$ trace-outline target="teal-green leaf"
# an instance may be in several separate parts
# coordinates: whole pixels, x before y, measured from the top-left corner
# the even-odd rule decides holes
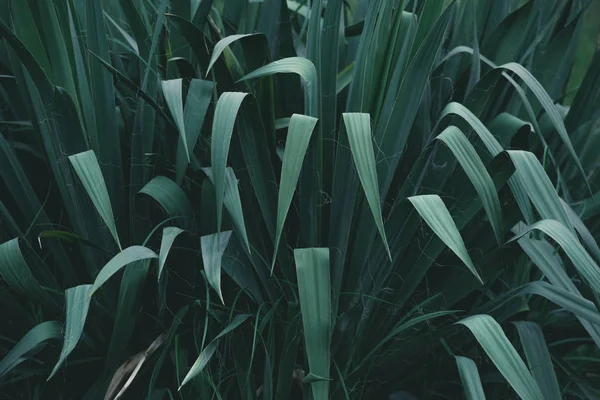
[[[116,243],[121,248],[112,208],[109,196],[104,178],[94,151],[90,150],[85,152],[80,153],[69,156],[69,160],[98,212],[106,224]]]
[[[498,244],[502,243],[503,230],[502,215],[500,201],[494,183],[485,166],[474,148],[463,133],[456,127],[450,126],[437,136],[437,139],[445,143],[450,149],[455,156],[469,178],[480,198],[494,232]]]
[[[559,244],[571,261],[577,270],[596,293],[600,293],[600,269],[573,233],[562,224],[555,220],[547,219],[538,222],[531,226],[525,231],[510,241],[519,240],[521,237],[534,230],[540,231],[551,237],[555,242]]]
[[[299,75],[304,79],[306,102],[306,108],[305,113],[310,116],[314,117],[318,117],[318,79],[316,67],[310,60],[300,57],[290,57],[275,61],[257,69],[241,78],[240,81],[274,75],[278,73],[294,73]]]
[[[533,376],[538,384],[545,400],[561,400],[562,396],[553,366],[551,357],[544,336],[540,327],[536,323],[527,321],[518,321],[513,323],[517,328],[527,361]]]
[[[191,157],[201,132],[201,129],[205,119],[206,114],[211,103],[215,83],[208,81],[197,79],[192,79],[189,86],[184,109],[184,124],[187,142],[183,143],[183,138],[180,136],[177,149],[176,168],[176,183],[181,184],[186,169],[189,163],[186,148],[189,152]]]
[[[249,94],[240,92],[226,92],[222,94],[217,103],[214,116],[212,130],[211,153],[211,161],[216,200],[217,214],[217,228],[220,233],[221,226],[225,187],[227,159],[229,154],[229,149],[236,119],[244,98]]]
[[[276,232],[274,248],[274,253],[271,270],[273,270],[284,224],[292,201],[293,196],[300,174],[310,139],[318,120],[315,118],[297,114],[293,114],[290,119],[283,158],[279,190]]]
[[[344,113],[343,117],[351,150],[359,177],[362,186],[368,203],[388,255],[391,261],[391,255],[387,240],[382,216],[376,165],[373,147],[373,139],[371,134],[370,115],[366,113]]]
[[[213,49],[213,50],[206,74],[208,75],[212,67],[219,57],[228,46],[234,42],[243,38],[258,35],[256,34],[237,34],[235,35],[231,35],[224,38],[217,42]]]
[[[0,362],[0,378],[14,368],[23,361],[32,356],[32,354],[39,345],[51,339],[62,339],[62,323],[58,321],[46,321],[37,325],[26,334],[19,341]]]
[[[42,287],[38,281],[33,275],[25,260],[21,251],[18,237],[11,240],[0,245],[0,275],[10,288],[20,294],[36,300],[43,305],[49,304],[56,305],[56,303]]]
[[[510,150],[508,152],[515,167],[515,173],[521,181],[526,192],[538,212],[543,219],[553,219],[561,222],[569,231],[574,232],[573,228],[567,213],[550,179],[547,175],[542,165],[533,153],[519,150]]]
[[[465,393],[468,400],[484,400],[486,399],[477,367],[475,363],[472,359],[460,356],[456,356],[455,358]]]
[[[156,176],[141,189],[139,193],[145,194],[155,199],[165,211],[169,217],[178,218],[180,222],[183,226],[187,226],[192,225],[192,210],[191,205],[184,192],[175,182],[168,178],[163,176]]]
[[[59,359],[48,379],[51,379],[60,368],[64,362],[66,358],[73,350],[79,341],[83,332],[90,304],[92,291],[92,285],[81,285],[65,290],[66,306],[66,322],[63,347],[60,354]]]
[[[468,253],[463,240],[447,208],[441,198],[437,195],[421,195],[408,198],[418,212],[433,231],[463,262],[475,277],[483,284],[483,282],[476,269]]]
[[[306,248],[304,249],[295,249],[294,252],[302,317],[305,346],[311,374],[324,378],[325,380],[311,383],[314,400],[327,400],[329,395],[330,358],[331,322],[331,296],[330,281],[329,248]]]
[[[188,163],[190,158],[190,153],[186,136],[183,105],[182,90],[182,79],[175,79],[171,80],[162,81],[161,84],[164,97],[178,130],[184,147]]]
[[[123,250],[111,259],[101,270],[98,274],[94,282],[90,295],[99,289],[103,284],[123,267],[135,261],[154,258],[158,258],[158,256],[151,250],[143,246],[132,246]]]
[[[203,370],[203,368],[207,365],[215,351],[216,351],[219,339],[221,338],[238,327],[249,318],[253,316],[252,314],[242,314],[236,316],[227,327],[220,332],[202,351],[184,378],[178,390],[192,379]]]
[[[499,324],[490,315],[475,315],[457,322],[467,327],[471,331],[486,353],[501,373],[520,397],[524,400],[544,400],[542,394],[537,384],[518,353],[508,339]]]
[[[224,303],[221,287],[221,267],[223,254],[231,236],[232,231],[225,231],[209,235],[201,236],[201,244],[202,256],[206,277],[209,283],[218,294],[221,301]]]
[[[167,227],[163,229],[163,231],[158,259],[158,265],[157,278],[159,281],[168,255],[173,243],[177,236],[185,231],[181,229],[176,227]]]
[[[223,201],[226,208],[232,220],[236,233],[242,240],[248,252],[250,253],[250,246],[243,214],[237,178],[232,168],[226,167],[225,187]],[[211,168],[203,168],[203,170],[207,175],[214,185],[214,179]]]

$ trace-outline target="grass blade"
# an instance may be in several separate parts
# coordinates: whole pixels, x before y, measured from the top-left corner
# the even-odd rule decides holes
[[[254,315],[248,314],[242,314],[235,317],[228,326],[219,333],[202,351],[184,378],[178,390],[192,379],[203,370],[210,360],[217,348],[219,339],[234,330],[249,318]]]
[[[289,122],[288,132],[284,151],[280,182],[277,213],[277,221],[273,260],[271,266],[272,271],[276,260],[276,256],[284,225],[298,181],[304,160],[311,137],[318,120],[315,118],[297,114],[293,114]]]
[[[177,237],[179,235],[185,231],[176,227],[167,227],[163,229],[163,231],[158,260],[158,264],[157,279],[160,280],[161,274],[169,252],[172,246],[174,241]]]
[[[471,331],[486,353],[501,373],[507,380],[511,386],[523,400],[543,400],[544,398],[538,386],[523,361],[506,336],[499,324],[490,315],[475,315],[457,322],[467,327]]]
[[[121,248],[110,199],[104,179],[94,151],[90,150],[85,152],[80,153],[69,156],[69,160],[98,212],[106,224],[116,243]]]
[[[224,304],[221,288],[221,267],[223,254],[229,242],[232,231],[226,231],[204,236],[201,237],[202,258],[207,279],[209,283],[215,290],[218,294],[221,301]]]
[[[38,324],[25,335],[21,339],[0,362],[0,378],[28,358],[32,356],[36,348],[43,343],[51,339],[62,339],[62,324],[58,321],[48,321]]]
[[[212,127],[211,158],[213,178],[215,189],[217,212],[217,229],[220,233],[222,218],[222,211],[224,200],[227,160],[229,153],[229,149],[235,123],[239,110],[247,93],[235,92],[226,92],[222,94],[217,103]]]
[[[536,323],[525,321],[518,321],[513,323],[517,328],[522,345],[525,352],[526,358],[533,376],[537,382],[545,400],[561,400],[562,396],[554,369],[549,351],[541,329]]]
[[[193,215],[191,205],[182,189],[173,181],[163,176],[156,176],[141,189],[139,193],[145,194],[155,199],[170,217],[181,219],[183,226],[189,226],[193,225],[192,215]]]
[[[466,394],[467,400],[484,400],[486,399],[477,367],[475,363],[472,359],[459,356],[455,357],[462,383]]]
[[[92,289],[92,285],[81,285],[65,290],[66,306],[66,324],[64,334],[64,342],[59,359],[53,370],[48,378],[49,381],[60,368],[69,354],[74,350],[82,335],[88,312],[91,299]]]
[[[244,220],[240,196],[238,184],[238,181],[232,168],[226,167],[225,188],[223,202],[232,220],[236,233],[243,241],[249,254],[250,252],[250,245]],[[214,179],[211,168],[204,168],[203,170],[214,185]]]
[[[304,331],[305,346],[310,370],[310,375],[319,380],[312,383],[312,392],[315,400],[328,400],[329,392],[330,355],[331,327],[331,299],[329,261],[329,248],[307,248],[294,250],[302,316]]]
[[[182,92],[182,79],[174,79],[172,80],[161,81],[161,84],[164,97],[179,132],[184,148],[188,164],[190,160],[190,152],[188,146],[188,141],[186,135],[184,116]]]
[[[475,149],[470,143],[464,134],[457,127],[451,126],[443,131],[437,138],[446,144],[455,156],[466,173],[478,194],[491,224],[498,244],[502,243],[503,232],[502,215],[500,203],[495,187],[494,183],[485,166],[478,155]]]
[[[104,283],[122,268],[127,265],[136,261],[154,258],[158,258],[158,256],[151,250],[143,246],[132,246],[123,250],[109,261],[101,270],[96,278],[92,287],[90,295],[97,291]]]
[[[408,198],[418,212],[433,231],[463,262],[478,280],[483,284],[483,282],[476,269],[468,253],[463,240],[448,210],[442,200],[438,195],[421,195]]]
[[[49,304],[56,305],[56,303],[43,288],[31,272],[21,251],[18,237],[11,240],[0,245],[0,275],[5,282],[14,290],[19,294],[27,296],[28,298],[37,300],[40,304],[45,305]]]
[[[383,221],[379,193],[379,187],[371,131],[369,114],[363,113],[344,113],[343,117],[347,132],[348,138],[358,174],[374,219],[387,252],[391,261],[391,255],[386,236]]]

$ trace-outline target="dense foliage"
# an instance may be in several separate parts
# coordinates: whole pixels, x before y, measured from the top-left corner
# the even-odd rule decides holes
[[[571,75],[589,0],[313,0],[309,2],[274,0],[0,0],[0,399],[316,399],[523,399],[600,398],[600,250],[598,246],[600,205],[600,51],[580,79]]]

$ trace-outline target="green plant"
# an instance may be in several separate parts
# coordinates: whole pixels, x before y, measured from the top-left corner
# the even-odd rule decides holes
[[[1,0],[0,5],[0,113],[0,262],[2,318],[0,384],[7,398],[149,398],[333,399],[484,398],[560,399],[598,397],[600,250],[598,246],[598,176],[600,53],[596,54],[569,108],[562,105],[587,1],[314,0],[311,4],[292,1],[188,0]]]

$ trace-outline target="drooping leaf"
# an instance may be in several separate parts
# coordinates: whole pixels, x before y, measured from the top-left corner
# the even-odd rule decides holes
[[[329,395],[330,346],[331,334],[331,298],[329,260],[329,248],[308,248],[294,250],[302,316],[305,347],[309,364],[310,374],[324,378],[323,380],[312,382],[312,391],[315,400],[327,400]]]
[[[0,362],[0,378],[29,357],[32,356],[36,349],[45,342],[51,339],[62,339],[62,324],[58,321],[46,321],[37,325],[21,338],[17,344],[6,355]]]
[[[221,301],[224,303],[221,287],[221,267],[223,254],[229,242],[232,231],[225,231],[201,237],[201,241],[202,257],[207,279],[209,283],[218,294]]]
[[[544,398],[536,382],[523,361],[506,336],[501,327],[493,318],[488,315],[475,315],[457,322],[468,328],[473,334],[486,353],[517,394],[524,400],[543,400]]]
[[[486,399],[477,367],[475,363],[472,359],[459,356],[455,357],[462,383],[466,394],[467,400],[484,400]]]
[[[226,169],[224,197],[223,200],[225,206],[233,222],[235,231],[239,235],[247,249],[250,253],[250,244],[248,238],[239,192],[238,181],[232,168],[228,167]],[[203,170],[214,184],[214,178],[212,172],[212,168],[204,168]]]
[[[174,182],[168,178],[163,176],[156,176],[141,189],[139,193],[145,194],[155,199],[170,217],[178,218],[183,226],[193,226],[192,214],[193,214],[190,203],[182,189]]]
[[[449,126],[436,139],[443,141],[451,150],[463,168],[477,192],[492,226],[498,244],[502,243],[503,230],[501,206],[495,186],[492,179],[474,148],[462,132],[454,126]]]
[[[184,118],[184,114],[182,92],[183,86],[182,79],[165,80],[161,82],[162,89],[165,100],[177,127],[184,148],[188,163],[190,160],[190,151],[188,147],[188,143]]]
[[[151,250],[146,247],[137,245],[126,248],[115,256],[101,269],[96,278],[92,287],[90,295],[96,291],[110,278],[121,269],[127,265],[136,261],[154,258],[158,258],[158,256]]]
[[[562,396],[558,383],[549,351],[544,336],[540,327],[536,323],[527,321],[518,321],[513,323],[517,328],[524,351],[531,371],[542,393],[545,400],[560,400]]]
[[[483,283],[468,253],[463,240],[449,212],[441,198],[436,195],[421,195],[408,198],[418,212],[433,231],[463,262],[478,280]]]
[[[343,117],[346,128],[351,149],[359,177],[376,224],[389,257],[391,261],[391,254],[389,248],[383,223],[379,193],[380,194],[373,148],[373,139],[371,134],[370,119],[369,114],[363,113],[344,113]]]
[[[80,153],[69,156],[69,159],[73,167],[95,207],[105,223],[120,249],[121,248],[110,199],[104,179],[94,151],[90,150],[85,152]]]
[[[254,315],[248,314],[240,314],[235,317],[202,351],[184,378],[178,390],[201,372],[208,363],[216,350],[220,339],[221,338],[238,327],[249,318],[250,318]]]
[[[66,308],[66,324],[64,332],[64,343],[58,361],[47,380],[51,379],[60,368],[69,354],[73,351],[80,339],[85,325],[90,304],[92,291],[92,285],[81,285],[65,290]]]
[[[55,302],[44,289],[32,273],[24,258],[19,245],[19,240],[16,238],[0,245],[0,275],[5,282],[15,291],[20,294],[36,300],[43,305],[47,304],[56,305]]]
[[[184,232],[183,230],[176,227],[167,227],[163,229],[163,231],[158,261],[157,279],[160,280],[161,275],[168,255],[171,248],[177,236]]]
[[[279,190],[276,233],[274,248],[274,254],[271,266],[271,271],[273,269],[280,240],[284,225],[292,200],[295,191],[311,136],[317,123],[318,119],[298,114],[293,114],[290,120],[284,153]]]
[[[213,121],[211,147],[211,161],[213,178],[213,182],[215,187],[217,207],[217,230],[220,232],[226,180],[226,168],[230,144],[237,115],[247,93],[235,92],[224,92],[218,100]]]

